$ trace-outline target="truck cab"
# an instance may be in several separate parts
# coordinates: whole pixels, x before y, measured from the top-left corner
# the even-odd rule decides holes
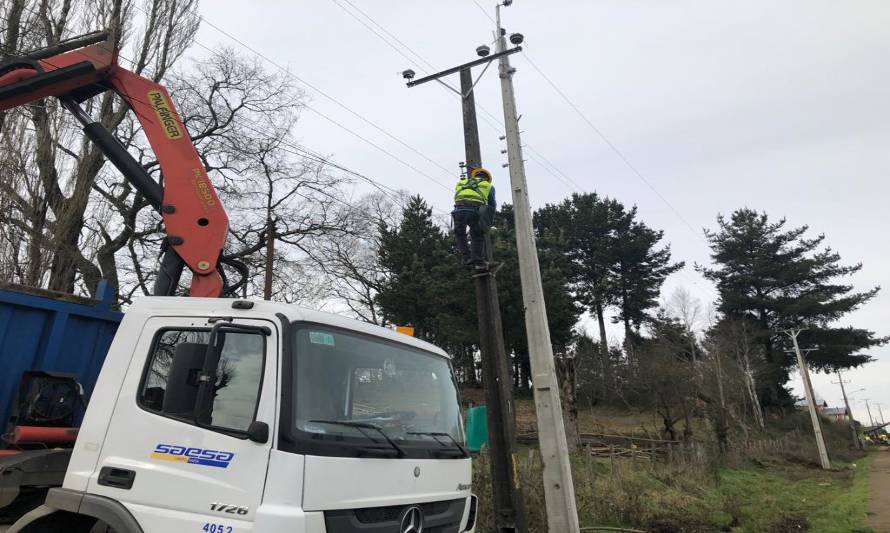
[[[127,311],[107,355],[71,455],[62,486],[49,490],[45,503],[16,521],[9,533],[46,531],[140,533],[182,532],[223,533],[258,532],[369,533],[458,533],[475,531],[476,499],[471,492],[471,461],[465,449],[458,391],[447,354],[433,345],[393,331],[330,314],[272,302],[205,298],[148,297],[137,300]]]

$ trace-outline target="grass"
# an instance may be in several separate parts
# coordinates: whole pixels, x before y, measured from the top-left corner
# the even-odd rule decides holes
[[[785,444],[782,448],[754,447],[726,454],[718,461],[712,448],[703,460],[675,455],[676,462],[670,463],[636,459],[603,459],[580,455],[573,457],[573,471],[578,509],[582,527],[605,526],[633,528],[656,533],[708,533],[712,532],[763,533],[809,532],[814,533],[863,533],[873,531],[865,526],[869,492],[868,478],[871,459],[850,448],[845,426],[824,427],[833,464],[832,471],[823,471],[819,466],[812,436],[803,424],[806,419],[792,415],[773,424],[761,438],[774,439],[784,435]],[[524,494],[529,532],[546,532],[540,458],[534,449],[524,447],[516,455],[516,472]],[[597,409],[596,415],[581,413],[602,424],[617,421],[608,431],[627,433],[646,431],[646,424],[622,423],[631,418],[645,419],[646,415],[617,411],[604,413]],[[486,509],[490,509],[487,459],[483,457],[474,461],[474,490],[480,495],[482,527],[486,525]],[[524,420],[524,404],[517,404],[517,421]]]
[[[777,463],[759,467],[723,469],[720,474],[719,492],[729,504],[738,526],[732,531],[758,533],[768,531],[781,531],[780,526],[792,531],[796,530],[817,533],[846,533],[871,531],[865,525],[868,496],[868,477],[871,458],[866,457],[854,463],[836,470],[826,472],[806,466]]]
[[[736,533],[783,533],[797,531],[816,533],[864,533],[872,531],[865,526],[868,497],[868,472],[871,458],[863,458],[853,465],[827,472],[809,466],[782,462],[733,468],[721,468],[716,475],[699,466],[653,464],[647,461],[590,459],[576,456],[573,468],[581,527],[604,526],[636,528],[661,533],[701,533],[726,531]],[[530,457],[527,452],[517,454],[517,471],[523,490],[530,532],[546,531],[543,496],[540,484],[540,463],[536,454]],[[483,509],[489,508],[487,489],[487,461],[476,461],[474,488],[480,495]]]

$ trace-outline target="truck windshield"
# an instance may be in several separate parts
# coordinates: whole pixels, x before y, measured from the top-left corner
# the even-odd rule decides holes
[[[457,391],[449,362],[445,357],[406,345],[354,332],[312,324],[298,323],[293,325],[294,358],[293,395],[294,430],[304,452],[314,455],[433,458],[464,458],[464,438]]]

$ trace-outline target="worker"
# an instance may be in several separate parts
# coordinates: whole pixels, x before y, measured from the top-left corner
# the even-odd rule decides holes
[[[472,168],[469,173],[469,177],[462,177],[455,186],[453,218],[456,247],[465,265],[471,265],[479,269],[485,269],[487,265],[486,256],[484,248],[484,233],[483,222],[480,210],[490,208],[492,212],[496,209],[495,190],[492,184],[492,177],[488,170],[481,168]],[[470,240],[469,245],[467,235],[468,229]]]

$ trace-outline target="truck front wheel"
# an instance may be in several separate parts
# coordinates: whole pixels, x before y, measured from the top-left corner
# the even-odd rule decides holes
[[[95,525],[92,528],[89,533],[115,533],[115,530],[105,523],[101,521],[97,521]]]

